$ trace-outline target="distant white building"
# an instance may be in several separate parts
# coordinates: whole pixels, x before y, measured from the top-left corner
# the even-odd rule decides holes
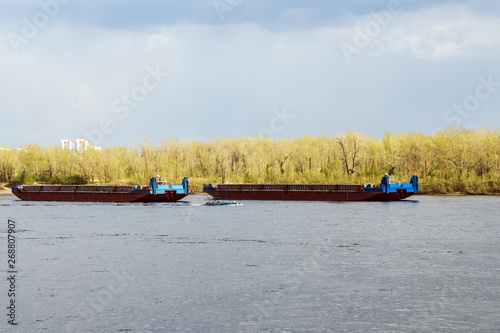
[[[81,152],[88,149],[90,145],[90,142],[88,140],[80,139],[76,139],[76,150],[80,152]]]
[[[73,150],[74,144],[75,143],[67,139],[62,139],[61,142],[61,148],[64,149]]]
[[[68,150],[75,152],[80,152],[80,153],[90,148],[91,146],[94,150],[98,151],[101,151],[101,148],[99,147],[92,146],[88,140],[82,139],[77,139],[73,141],[66,139],[62,139],[60,140],[61,144],[61,148],[63,149]]]

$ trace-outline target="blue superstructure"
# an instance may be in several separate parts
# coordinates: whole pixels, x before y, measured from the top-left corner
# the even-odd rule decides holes
[[[149,188],[150,194],[159,195],[175,191],[176,194],[183,194],[188,195],[190,192],[189,180],[186,176],[182,181],[182,185],[164,185],[164,182],[160,181],[155,177],[150,180]]]
[[[402,192],[415,194],[419,193],[419,176],[412,176],[410,183],[390,183],[390,177],[386,174],[382,179],[380,185],[376,185],[368,184],[364,189],[365,192],[374,192],[390,194],[391,193],[398,193]]]

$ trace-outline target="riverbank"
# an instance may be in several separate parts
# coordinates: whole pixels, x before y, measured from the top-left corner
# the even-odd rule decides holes
[[[4,187],[7,185],[5,184],[0,184],[0,195],[5,195],[12,194],[12,192],[10,188]]]

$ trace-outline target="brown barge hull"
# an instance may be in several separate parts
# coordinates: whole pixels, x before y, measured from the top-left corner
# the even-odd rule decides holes
[[[152,195],[154,194],[123,193],[96,193],[74,192],[20,192],[12,193],[22,200],[31,201],[57,201],[80,202],[139,202],[143,203],[156,202],[174,202],[180,200],[188,194],[180,193],[168,192],[164,194],[160,194]]]
[[[403,192],[394,193],[354,192],[349,191],[341,192],[333,192],[326,191],[322,192],[318,191],[228,191],[219,191],[221,190],[209,191],[205,190],[205,192],[214,197],[226,200],[274,200],[297,201],[397,201],[405,199],[414,194],[415,193]]]

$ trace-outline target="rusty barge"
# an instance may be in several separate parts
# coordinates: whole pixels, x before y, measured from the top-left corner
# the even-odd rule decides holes
[[[369,184],[365,185],[361,184],[219,184],[215,186],[211,184],[204,185],[204,192],[214,197],[226,200],[280,200],[303,201],[396,201],[405,199],[415,194],[419,193],[419,179],[416,175],[412,177],[410,183],[390,183],[390,177],[386,175],[382,179],[380,184]]]
[[[12,193],[22,200],[31,201],[63,201],[86,202],[175,202],[182,199],[190,193],[190,187],[188,178],[184,178],[181,185],[168,185],[161,181],[160,178],[152,178],[149,185],[131,186],[84,185],[22,185],[13,187]]]

